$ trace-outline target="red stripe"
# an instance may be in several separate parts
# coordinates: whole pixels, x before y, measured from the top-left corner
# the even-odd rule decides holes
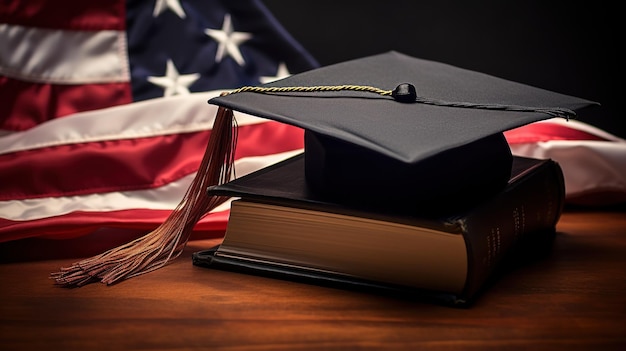
[[[554,140],[589,140],[606,141],[606,139],[590,133],[559,124],[546,122],[544,123],[534,123],[505,132],[504,134],[509,144],[516,144],[531,143]]]
[[[0,23],[45,28],[73,30],[122,30],[126,29],[125,14],[125,1],[121,0],[58,0],[54,1],[44,0],[3,0],[0,9]]]
[[[302,129],[292,126],[273,121],[267,121],[262,123],[238,127],[238,140],[235,155],[236,159],[244,157],[270,155],[300,149],[304,147],[304,133]]]
[[[197,170],[208,141],[209,131],[177,134],[144,138],[128,139],[55,146],[0,155],[0,200],[15,200],[56,196],[65,196],[151,188],[163,185],[192,173]],[[239,127],[239,138],[236,151],[236,158],[267,155],[303,148],[303,134],[300,129],[275,122],[263,123]]]
[[[148,231],[153,229],[165,221],[171,212],[170,210],[157,210],[135,209],[106,212],[75,212],[54,217],[28,221],[12,221],[0,218],[0,243],[3,242],[31,237],[45,237],[63,239],[85,235],[101,227],[110,227],[143,230]],[[194,227],[194,233],[215,237],[221,237],[226,228],[229,210],[213,213],[206,216]]]
[[[6,77],[0,76],[0,90],[2,94],[2,103],[0,103],[0,129],[17,131],[26,130],[46,121],[80,112],[94,110],[133,102],[130,84],[124,83],[89,84],[81,85],[60,85],[26,82]]]

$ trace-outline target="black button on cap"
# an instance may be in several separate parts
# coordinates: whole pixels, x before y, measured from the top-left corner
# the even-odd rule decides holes
[[[417,97],[416,89],[414,85],[407,83],[402,83],[397,86],[392,92],[392,96],[396,101],[406,103],[415,102]]]

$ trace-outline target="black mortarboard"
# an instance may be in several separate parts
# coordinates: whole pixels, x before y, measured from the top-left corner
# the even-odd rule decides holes
[[[512,160],[511,152],[502,132],[533,122],[555,116],[571,117],[575,115],[574,111],[596,103],[578,98],[556,93],[441,63],[414,58],[394,51],[308,71],[258,88],[247,88],[213,99],[209,103],[300,127],[305,130],[305,171],[307,182],[315,192],[335,201],[354,204],[385,202],[385,206],[416,207],[435,209],[435,204],[444,204],[447,209],[487,196],[503,188],[509,179]]]

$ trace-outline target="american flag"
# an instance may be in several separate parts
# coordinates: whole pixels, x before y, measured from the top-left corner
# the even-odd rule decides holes
[[[316,67],[317,63],[280,25],[259,1],[159,0],[140,1],[102,0],[3,0],[0,9],[0,242],[32,237],[66,238],[80,236],[104,227],[149,231],[161,224],[180,201],[194,176],[210,134],[216,108],[205,101],[224,90],[246,85],[255,85]],[[557,159],[564,171],[568,201],[581,203],[606,204],[626,201],[626,141],[583,123],[548,120],[505,133],[515,155]],[[243,175],[302,151],[302,130],[241,114],[236,114],[239,130],[236,158],[236,175]],[[202,219],[195,228],[197,232],[222,234],[228,218],[227,203]]]
[[[0,8],[0,242],[30,237],[66,238],[83,235],[102,227],[127,228],[149,231],[159,225],[178,204],[194,176],[204,152],[216,112],[207,100],[225,90],[246,85],[256,85],[316,67],[317,63],[284,29],[259,1],[159,0],[138,1],[104,0],[33,0],[29,1],[7,0]],[[301,151],[303,146],[302,131],[296,128],[242,114],[236,114],[239,127],[236,155],[236,170],[238,177]],[[200,232],[222,232],[226,226],[228,206],[224,205],[205,217],[195,228]]]

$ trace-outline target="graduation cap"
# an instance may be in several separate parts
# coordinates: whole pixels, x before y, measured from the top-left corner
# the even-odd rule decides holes
[[[158,268],[180,254],[196,222],[224,199],[207,195],[206,188],[229,181],[232,173],[233,149],[236,144],[232,116],[234,110],[300,127],[305,130],[305,177],[312,191],[327,199],[348,204],[383,203],[387,206],[436,208],[436,204],[461,207],[503,189],[511,174],[512,154],[502,132],[533,122],[557,116],[566,118],[575,117],[576,111],[596,103],[440,63],[411,57],[394,51],[308,71],[258,87],[243,87],[208,101],[219,107],[207,150],[197,175],[179,206],[162,226],[134,243],[78,263],[53,274],[58,285],[75,286],[98,280],[108,284]]]
[[[576,110],[594,103],[589,101],[540,89],[441,63],[419,59],[396,52],[390,52],[308,71],[261,87],[249,87],[212,99],[209,103],[300,127],[305,130],[305,177],[312,190],[330,200],[350,204],[383,204],[387,206],[434,211],[462,207],[503,189],[510,177],[512,154],[502,132],[533,122],[556,116],[573,117]]]

